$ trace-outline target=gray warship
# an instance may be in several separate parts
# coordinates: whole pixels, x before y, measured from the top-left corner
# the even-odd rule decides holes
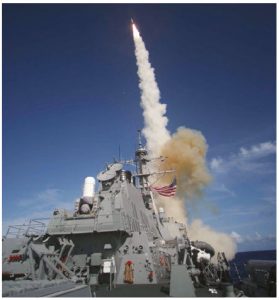
[[[115,161],[107,166],[97,177],[99,187],[95,193],[95,180],[92,176],[85,178],[82,197],[75,201],[73,211],[69,212],[63,209],[55,209],[47,225],[41,220],[31,220],[28,225],[10,226],[2,241],[2,292],[4,297],[95,297],[135,297],[162,297],[239,296],[243,293],[233,287],[229,273],[229,264],[224,253],[216,253],[212,246],[203,241],[191,241],[188,236],[186,226],[167,216],[162,208],[157,209],[149,177],[157,175],[148,170],[151,159],[139,136],[139,144],[132,161]],[[217,258],[217,263],[211,262],[215,254]],[[129,171],[130,164],[134,165],[134,171]],[[162,172],[173,172],[173,170],[166,170]]]

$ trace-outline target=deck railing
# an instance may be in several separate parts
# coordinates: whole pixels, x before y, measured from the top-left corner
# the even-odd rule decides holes
[[[10,225],[7,230],[6,234],[3,238],[19,238],[19,237],[35,235],[38,236],[43,234],[46,232],[47,224],[50,219],[51,218],[41,218],[39,219],[32,219],[26,224],[14,225]]]

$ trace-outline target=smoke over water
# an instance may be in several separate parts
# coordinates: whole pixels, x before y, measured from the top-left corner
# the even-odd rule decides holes
[[[141,106],[143,110],[144,124],[143,133],[147,142],[147,148],[152,157],[161,155],[167,158],[160,165],[160,170],[174,169],[177,182],[177,193],[176,197],[170,198],[161,197],[157,199],[157,205],[163,206],[168,216],[173,217],[180,222],[187,223],[187,217],[185,205],[185,200],[194,199],[202,195],[203,188],[211,181],[211,177],[206,166],[207,143],[201,132],[183,127],[178,127],[177,132],[171,135],[167,129],[168,120],[166,116],[166,104],[160,103],[160,92],[158,87],[153,69],[149,61],[149,54],[141,37],[135,25],[133,23],[133,35],[135,47],[135,54],[137,63],[139,80],[139,86],[141,94]],[[226,253],[228,259],[233,258],[236,250],[236,246],[234,240],[227,234],[215,231],[208,226],[204,225],[201,220],[194,220],[192,224],[188,224],[188,233],[191,240],[201,240],[207,242],[213,246],[217,252],[221,251]],[[161,178],[161,183],[170,183],[174,175],[170,173]]]

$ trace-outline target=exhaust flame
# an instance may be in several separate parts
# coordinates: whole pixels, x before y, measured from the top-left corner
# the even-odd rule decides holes
[[[140,36],[139,32],[136,27],[134,23],[132,24],[133,34],[134,39],[140,38]]]
[[[139,80],[139,86],[141,93],[141,100],[140,104],[143,110],[144,124],[143,133],[147,142],[147,148],[152,157],[162,155],[168,158],[160,166],[163,170],[170,169],[175,169],[178,189],[177,196],[171,199],[162,197],[158,198],[157,202],[164,207],[168,216],[174,217],[179,221],[184,223],[186,219],[186,210],[184,201],[192,198],[197,195],[201,196],[203,188],[210,182],[211,177],[206,166],[206,158],[207,146],[206,141],[201,132],[182,127],[178,128],[176,133],[171,136],[167,128],[168,120],[166,116],[166,104],[160,103],[160,92],[155,77],[154,70],[149,61],[149,54],[141,37],[139,32],[133,23],[133,35],[135,47],[135,54],[137,63]],[[233,239],[227,234],[215,231],[201,222],[201,220],[194,220],[188,227],[188,231],[189,237],[193,240],[198,239],[207,242],[213,246],[217,252],[225,252],[229,260],[233,257],[236,250],[236,245]],[[169,183],[174,175],[169,175],[164,177],[164,183]]]

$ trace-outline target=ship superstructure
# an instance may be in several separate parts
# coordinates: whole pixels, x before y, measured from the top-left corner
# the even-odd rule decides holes
[[[105,170],[99,173],[97,177],[99,188],[95,193],[95,180],[92,176],[85,179],[82,197],[75,201],[73,213],[60,209],[55,209],[45,231],[41,233],[32,229],[33,222],[24,232],[18,232],[18,236],[10,237],[11,230],[3,241],[3,295],[8,296],[18,295],[29,296],[33,293],[38,296],[54,295],[78,295],[107,296],[180,296],[186,297],[203,296],[233,296],[234,292],[228,273],[229,266],[223,253],[215,254],[214,248],[202,241],[190,241],[187,235],[186,226],[167,216],[162,208],[157,209],[149,178],[157,173],[151,172],[149,166],[151,159],[139,136],[139,145],[133,161],[114,162],[106,166]],[[129,163],[133,163],[137,169],[134,173],[124,167]],[[218,264],[213,264],[210,260],[214,255],[218,256]],[[33,290],[28,287],[32,281]],[[164,170],[164,172],[174,172],[174,170]],[[45,292],[40,294],[40,290]]]

